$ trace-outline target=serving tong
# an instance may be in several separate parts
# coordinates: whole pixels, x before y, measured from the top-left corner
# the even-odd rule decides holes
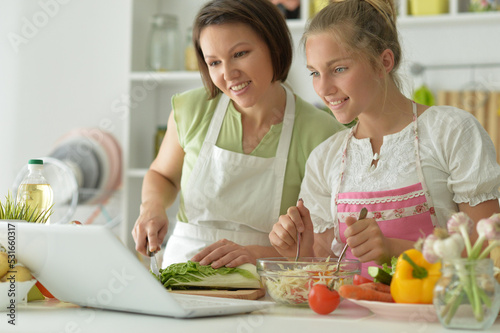
[[[334,270],[333,275],[337,275],[340,271],[340,265],[342,260],[344,256],[348,246],[346,242],[338,258],[337,266],[335,272]],[[363,207],[360,212],[358,219],[358,220],[365,219],[367,215],[368,212],[366,208],[364,207]]]
[[[297,250],[296,254],[295,261],[298,261],[300,253],[300,247],[301,237],[301,233],[297,231]]]

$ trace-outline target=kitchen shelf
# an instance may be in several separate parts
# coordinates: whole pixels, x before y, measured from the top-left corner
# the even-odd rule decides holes
[[[402,28],[409,27],[416,27],[429,24],[438,25],[461,24],[477,24],[478,22],[485,23],[498,23],[500,20],[500,11],[480,12],[471,12],[467,11],[468,5],[468,0],[450,0],[448,13],[433,15],[412,15],[408,14],[408,9],[407,0],[397,0],[401,14],[399,15],[397,20],[398,26]],[[304,30],[308,20],[309,13],[307,10],[300,13],[306,18],[286,20],[292,33],[300,32]],[[308,6],[309,1],[306,1],[304,5]]]
[[[469,24],[474,25],[479,23],[483,24],[488,23],[498,23],[500,20],[500,12],[486,12],[478,13],[469,12],[465,13],[420,16],[412,16],[408,15],[398,17],[398,27],[404,27],[421,26],[429,24],[441,25],[458,24]]]

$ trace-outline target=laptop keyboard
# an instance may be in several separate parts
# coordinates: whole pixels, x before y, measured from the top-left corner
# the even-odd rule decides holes
[[[185,297],[189,295],[175,295],[176,300],[178,301],[183,308],[196,308],[209,307],[218,306],[216,307],[225,306],[230,306],[236,304],[229,301],[224,301],[224,299],[219,300],[211,299],[210,300],[204,299],[205,297],[198,298],[197,296],[193,297]]]

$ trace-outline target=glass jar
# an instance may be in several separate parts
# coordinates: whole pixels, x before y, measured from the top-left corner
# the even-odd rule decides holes
[[[185,48],[184,52],[185,58],[184,60],[185,70],[190,71],[197,71],[198,69],[198,61],[196,56],[196,52],[192,39],[192,27],[188,28],[186,33]]]
[[[148,69],[155,71],[165,71],[178,70],[180,69],[179,60],[180,56],[179,51],[179,37],[177,17],[173,15],[163,14],[153,15],[151,22],[151,28],[149,38],[148,63]]]
[[[500,309],[500,286],[493,275],[493,263],[492,259],[472,260],[465,258],[449,260],[443,262],[442,271],[442,276],[435,286],[433,302],[439,319],[442,325],[447,328],[470,329],[486,329],[490,327],[496,319]]]

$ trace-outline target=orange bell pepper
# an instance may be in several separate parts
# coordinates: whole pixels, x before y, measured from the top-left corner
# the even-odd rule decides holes
[[[426,260],[421,252],[415,249],[411,249],[402,253],[398,258],[395,272],[392,279],[390,287],[392,297],[396,303],[414,303],[429,304],[433,302],[433,290],[436,283],[441,275],[441,263],[439,262],[432,264]]]

